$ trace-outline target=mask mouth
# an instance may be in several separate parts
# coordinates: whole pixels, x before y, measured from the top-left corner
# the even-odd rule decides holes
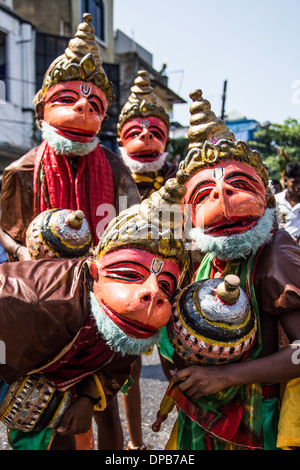
[[[91,131],[87,131],[83,132],[78,130],[79,129],[61,127],[59,128],[55,127],[55,132],[56,132],[60,135],[68,139],[81,142],[87,142],[92,140],[95,136],[95,132]]]
[[[213,236],[228,236],[243,233],[249,230],[254,227],[257,223],[259,219],[258,217],[251,217],[253,218],[239,219],[234,222],[232,220],[228,220],[224,219],[216,224],[205,229],[204,232],[205,234]]]
[[[143,323],[133,320],[129,320],[122,315],[118,314],[111,309],[101,300],[101,307],[107,316],[129,337],[137,339],[147,339],[153,336],[157,333],[157,329],[148,325],[144,325]]]
[[[137,155],[135,154],[128,154],[128,157],[132,159],[133,160],[140,162],[150,162],[156,160],[160,157],[161,154],[157,153],[159,152],[145,153],[142,152]]]

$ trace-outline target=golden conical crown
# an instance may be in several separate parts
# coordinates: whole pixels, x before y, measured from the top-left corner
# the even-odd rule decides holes
[[[140,70],[131,89],[131,93],[127,101],[123,107],[119,117],[118,128],[118,133],[119,135],[124,124],[130,119],[137,117],[155,116],[161,119],[166,125],[168,130],[170,125],[169,121],[169,117],[162,106],[157,103],[157,98],[150,83],[150,80],[145,70]]]
[[[202,97],[202,90],[198,89],[191,93],[190,96],[193,101],[190,107],[191,118],[190,119],[190,127],[188,131],[189,149],[197,147],[201,143],[207,140],[214,142],[224,138],[232,141],[236,140],[234,134],[229,130],[224,121],[216,117],[215,113],[211,110],[211,106],[210,102]]]
[[[104,91],[107,98],[108,106],[113,103],[114,97],[112,89],[112,84],[109,80],[102,66],[99,48],[95,40],[94,29],[92,22],[92,15],[86,12],[83,16],[83,22],[79,24],[75,37],[70,40],[68,46],[63,54],[56,58],[50,65],[45,74],[41,90],[37,94],[34,100],[37,117],[40,119],[41,112],[39,108],[47,90],[52,86],[61,82],[77,80],[87,81],[92,83]]]
[[[190,122],[191,124],[188,133],[189,143],[189,151],[185,159],[180,164],[176,178],[182,182],[187,182],[189,178],[202,169],[216,165],[223,161],[234,160],[244,163],[252,167],[261,178],[266,188],[268,187],[268,174],[266,166],[264,165],[258,152],[252,150],[246,142],[239,140],[235,140],[234,134],[229,130],[224,121],[216,117],[212,111],[209,101],[202,99],[202,90],[197,90],[189,95],[194,100],[190,108],[191,116]]]

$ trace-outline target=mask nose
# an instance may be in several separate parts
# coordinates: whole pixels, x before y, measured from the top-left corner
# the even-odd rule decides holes
[[[144,129],[140,136],[140,139],[144,141],[145,144],[147,144],[153,140],[153,134],[146,129]]]
[[[225,217],[228,218],[230,217],[230,198],[236,194],[237,193],[236,189],[225,182],[218,182],[214,189],[211,191],[210,198],[216,202],[220,202]]]
[[[81,98],[74,104],[73,109],[76,112],[80,114],[86,115],[90,114],[94,114],[95,112],[93,107],[86,98]]]
[[[150,307],[150,306],[157,307],[162,306],[164,302],[164,296],[160,289],[156,276],[153,273],[143,284],[140,289],[138,293],[138,299],[141,304],[142,305]]]
[[[147,280],[143,283],[135,294],[130,304],[131,317],[146,325],[154,327],[158,329],[166,325],[171,315],[171,306],[165,294],[161,290],[158,283],[157,277],[155,274],[151,274]]]

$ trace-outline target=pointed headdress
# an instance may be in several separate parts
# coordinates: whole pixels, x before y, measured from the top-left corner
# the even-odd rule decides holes
[[[35,95],[34,102],[38,120],[42,120],[43,106],[43,99],[47,90],[52,86],[62,82],[77,80],[91,82],[102,90],[105,94],[107,98],[108,106],[112,104],[114,97],[112,89],[112,84],[109,80],[102,66],[99,48],[95,40],[94,28],[91,23],[92,19],[92,15],[86,12],[83,16],[83,22],[79,24],[75,37],[70,40],[68,46],[63,54],[57,57],[50,65],[45,74],[41,90]]]
[[[156,96],[150,83],[150,79],[145,70],[140,70],[137,77],[134,81],[134,85],[131,88],[131,93],[128,100],[123,107],[120,114],[117,128],[119,137],[122,128],[127,121],[135,117],[140,117],[155,116],[161,119],[166,124],[168,131],[170,126],[169,117],[163,107],[158,104]]]
[[[248,144],[241,140],[235,140],[234,134],[229,130],[224,121],[216,117],[212,110],[209,101],[203,99],[201,90],[197,90],[189,94],[193,102],[190,108],[191,115],[190,122],[190,127],[188,132],[189,146],[189,152],[184,161],[181,162],[179,171],[177,176],[186,181],[197,172],[202,169],[213,166],[223,161],[234,160],[247,164],[255,170],[262,180],[266,188],[268,187],[268,174],[266,166],[264,165],[258,152],[251,149]]]

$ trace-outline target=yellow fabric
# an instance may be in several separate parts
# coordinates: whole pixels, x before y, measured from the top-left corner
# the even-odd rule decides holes
[[[133,172],[132,176],[135,182],[153,182],[154,180],[153,178],[145,176],[141,174],[134,174]]]
[[[173,382],[171,381],[163,398],[160,405],[160,410],[159,410],[163,415],[168,414],[172,411],[175,405],[175,402],[172,396],[168,396],[167,394],[169,390],[173,385]]]
[[[178,420],[176,419],[169,439],[165,447],[165,450],[177,450],[177,434]]]
[[[105,393],[99,379],[96,375],[93,375],[93,378],[97,387],[100,397],[99,401],[97,405],[95,405],[94,409],[97,411],[103,411],[106,407],[107,405]]]
[[[161,184],[163,183],[163,177],[161,176],[159,176],[158,172],[155,172],[154,177],[150,177],[143,174],[137,174],[133,173],[132,176],[135,182],[155,182]]]
[[[295,446],[300,448],[300,378],[296,378],[288,382],[285,390],[281,408],[278,429],[277,447],[282,448],[286,448]]]

